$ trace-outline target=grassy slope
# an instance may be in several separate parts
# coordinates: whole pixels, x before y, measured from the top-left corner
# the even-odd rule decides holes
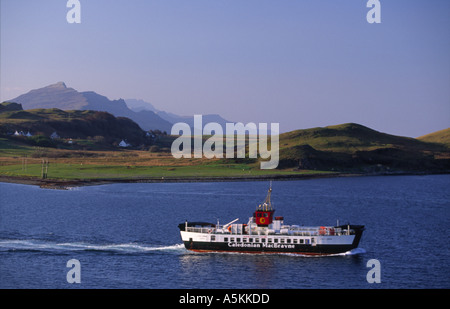
[[[450,127],[446,129],[442,130],[426,135],[420,137],[417,139],[424,142],[433,143],[438,143],[443,144],[450,148]]]
[[[300,166],[307,168],[320,168],[328,170],[351,169],[355,171],[366,171],[374,167],[381,167],[381,169],[398,169],[415,170],[438,169],[442,162],[438,162],[434,159],[449,158],[449,149],[442,144],[438,144],[407,137],[396,136],[382,133],[354,123],[293,131],[280,135],[280,150],[281,166],[288,167]]]
[[[114,143],[119,143],[123,138],[135,145],[139,145],[146,142],[145,133],[137,124],[127,118],[117,117],[105,112],[91,111],[65,111],[54,108],[52,109],[44,109],[24,110],[0,112],[0,134],[10,134],[16,131],[31,132],[35,137],[39,135],[48,138],[53,132],[57,132],[62,138],[83,139],[88,139],[100,138],[103,142],[102,148],[106,148]],[[27,141],[23,139],[23,144]]]
[[[333,126],[321,128],[315,128],[303,130],[297,130],[280,135],[280,148],[288,148],[294,146],[307,144],[317,150],[329,151],[332,152],[353,153],[357,151],[368,151],[383,148],[388,148],[395,147],[410,150],[423,150],[430,149],[430,146],[434,149],[438,149],[416,139],[407,137],[396,136],[376,131],[358,124],[350,123]]]

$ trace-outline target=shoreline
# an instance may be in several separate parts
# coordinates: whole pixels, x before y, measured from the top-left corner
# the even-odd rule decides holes
[[[40,188],[66,190],[77,187],[103,185],[119,183],[181,183],[204,182],[229,182],[262,181],[277,180],[281,181],[300,180],[326,178],[349,177],[378,176],[394,176],[417,175],[429,175],[450,174],[450,171],[436,172],[425,171],[423,172],[407,172],[385,173],[324,173],[310,174],[288,175],[269,175],[234,177],[213,176],[203,177],[185,177],[157,178],[153,177],[147,178],[115,178],[93,179],[77,179],[69,180],[47,179],[40,179],[32,177],[26,177],[8,176],[0,175],[0,183],[12,183],[17,184],[39,186]]]
[[[4,176],[0,174],[0,183],[9,183],[39,186],[40,188],[53,189],[59,189],[64,190],[75,187],[91,186],[121,183],[181,183],[206,182],[251,181],[284,180],[294,180],[320,178],[343,177],[343,174],[337,173],[319,173],[317,174],[293,175],[269,175],[234,177],[213,176],[197,177],[173,177],[167,178],[163,177],[135,178],[116,178],[82,179],[65,180],[51,179],[41,179],[30,177]],[[357,174],[346,174],[346,176],[357,176]]]

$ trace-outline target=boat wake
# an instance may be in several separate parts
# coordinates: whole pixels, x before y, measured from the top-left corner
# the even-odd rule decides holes
[[[356,255],[365,254],[366,252],[366,250],[362,248],[356,248],[354,249],[343,253],[331,255],[334,256],[352,256]]]
[[[362,248],[356,248],[349,251],[341,253],[332,254],[314,255],[307,255],[295,254],[305,257],[328,257],[347,256],[355,256],[366,253],[366,250]]]
[[[79,251],[92,251],[107,252],[127,254],[145,253],[163,251],[171,251],[175,252],[180,251],[184,251],[184,244],[166,245],[168,246],[160,245],[151,245],[134,243],[114,244],[91,244],[82,242],[78,243],[61,243],[37,240],[0,240],[0,252],[17,252],[24,251],[47,252],[52,252],[57,253]]]
[[[347,256],[355,256],[363,254],[367,253],[366,252],[366,250],[362,248],[356,248],[354,249],[346,252],[333,254],[312,254],[290,253],[280,253],[278,254],[284,255],[300,257],[313,258],[328,257]]]

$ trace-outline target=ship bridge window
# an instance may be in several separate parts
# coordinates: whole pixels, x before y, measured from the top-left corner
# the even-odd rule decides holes
[[[278,238],[275,238],[274,241],[274,243],[278,243]]]

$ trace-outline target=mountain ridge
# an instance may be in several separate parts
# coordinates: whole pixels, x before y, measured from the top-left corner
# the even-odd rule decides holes
[[[186,123],[193,128],[194,126],[194,116],[182,116],[172,113],[156,109],[152,104],[143,100],[131,99],[125,99],[111,100],[105,96],[92,91],[86,91],[80,92],[73,88],[67,86],[64,82],[61,81],[41,88],[31,90],[13,99],[7,101],[21,104],[24,110],[58,108],[62,110],[91,110],[108,112],[117,117],[126,117],[131,119],[139,125],[144,131],[153,130],[158,130],[170,133],[173,123],[182,122]],[[204,122],[216,122],[224,126],[229,121],[216,114],[207,114],[203,116]]]
[[[128,107],[123,99],[115,100],[111,100],[104,96],[92,91],[79,92],[73,88],[67,87],[64,82],[59,82],[48,86],[32,90],[15,98],[7,101],[21,104],[25,110],[38,109],[58,108],[62,110],[91,110],[108,112],[117,117],[126,117],[131,119],[137,123],[143,130],[154,130],[158,129],[162,131],[170,131],[172,124],[150,111],[135,112],[128,108]]]
[[[179,115],[169,112],[159,110],[152,105],[152,104],[141,99],[137,100],[138,99],[125,99],[127,106],[134,111],[143,111],[147,110],[155,112],[159,116],[169,122],[173,124],[180,122],[186,123],[192,128],[194,128],[194,116],[185,116]],[[218,114],[206,114],[202,115],[203,123],[208,123],[212,122],[219,123],[223,127],[225,127],[225,124],[232,122],[225,119]]]

